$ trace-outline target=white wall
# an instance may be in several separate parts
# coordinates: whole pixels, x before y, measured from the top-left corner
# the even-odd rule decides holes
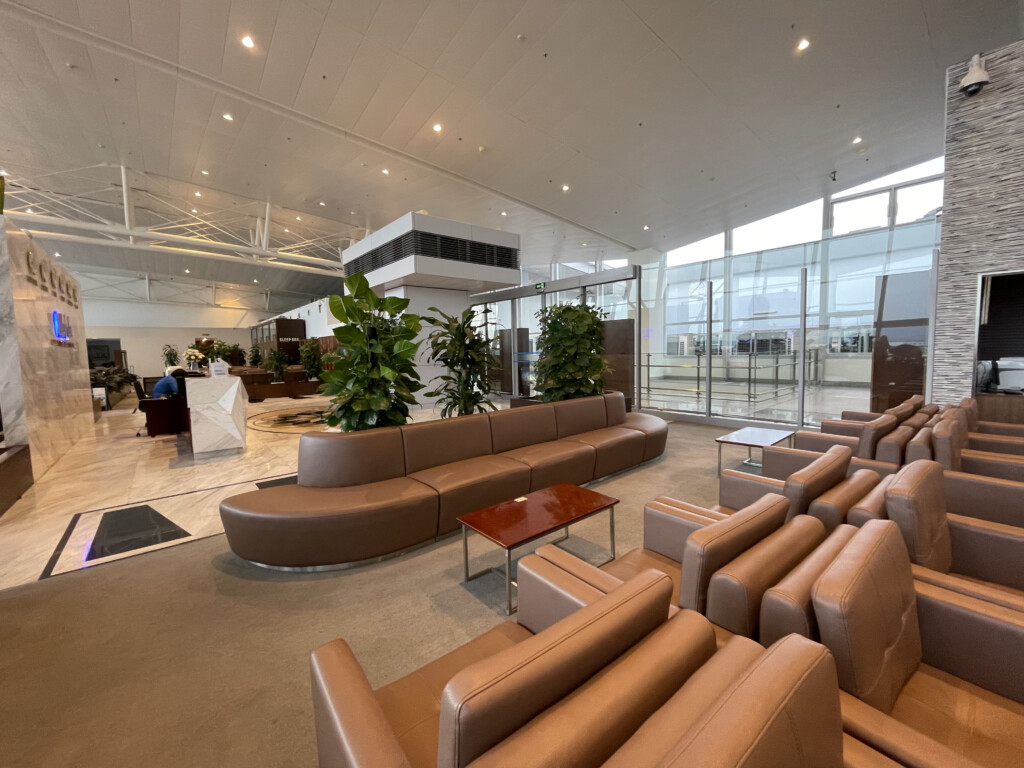
[[[122,349],[126,350],[129,365],[135,374],[141,376],[163,376],[162,346],[167,343],[176,345],[180,353],[193,344],[196,338],[208,334],[229,344],[238,344],[247,352],[252,343],[249,328],[181,327],[95,326],[86,324],[86,334],[88,338],[120,338]]]
[[[115,326],[166,328],[200,328],[200,331],[226,328],[247,329],[272,316],[276,313],[249,309],[220,306],[157,303],[95,299],[85,298],[83,304],[86,326]]]
[[[341,324],[330,312],[328,299],[324,298],[285,313],[275,316],[280,318],[297,319],[303,319],[306,323],[306,338],[319,338],[333,335],[333,329]]]

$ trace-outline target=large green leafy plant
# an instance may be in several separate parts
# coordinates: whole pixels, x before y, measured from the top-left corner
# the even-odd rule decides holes
[[[263,361],[259,346],[257,344],[253,344],[249,351],[249,366],[260,367]]]
[[[410,405],[417,404],[413,393],[423,388],[413,362],[420,344],[414,340],[422,328],[420,316],[410,313],[403,314],[410,300],[396,297],[379,298],[370,288],[365,276],[357,273],[345,280],[349,295],[330,297],[329,303],[332,314],[345,325],[333,329],[340,346],[335,352],[324,355],[323,362],[333,364],[333,369],[321,372],[321,391],[333,399],[326,415],[329,424],[350,431],[405,424],[408,419]]]
[[[262,363],[262,367],[273,374],[273,381],[282,381],[284,377],[284,373],[288,365],[287,355],[281,350],[277,349],[270,349],[266,358]]]
[[[463,415],[495,409],[495,405],[486,397],[491,392],[490,371],[498,366],[498,362],[491,350],[490,343],[476,326],[477,318],[481,318],[491,310],[486,309],[479,313],[470,306],[458,317],[446,314],[436,307],[429,307],[431,311],[439,313],[440,318],[424,317],[423,321],[435,328],[427,338],[430,346],[429,361],[441,363],[448,371],[431,380],[440,382],[435,390],[425,393],[429,397],[438,397],[442,419],[454,415]]]
[[[537,313],[541,331],[538,339],[539,359],[536,365],[536,387],[545,403],[600,394],[604,393],[604,376],[610,369],[602,356],[604,352],[602,327],[604,312],[586,304],[564,304],[544,308]]]
[[[309,380],[316,379],[320,377],[322,370],[322,364],[320,347],[318,338],[310,338],[301,343],[299,351],[300,361]]]

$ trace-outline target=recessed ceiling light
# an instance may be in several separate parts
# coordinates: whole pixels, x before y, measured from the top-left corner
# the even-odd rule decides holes
[[[300,216],[297,216],[295,217],[296,221],[300,221],[301,222],[302,220]]]
[[[563,192],[565,192],[569,191],[570,188],[568,184],[563,184],[561,188]]]
[[[250,49],[254,48],[254,41],[250,35],[245,35],[241,40],[241,42],[245,47]]]
[[[202,170],[201,173],[202,175],[207,176],[209,175],[209,172],[206,170]]]
[[[229,113],[224,113],[222,117],[226,121],[233,121],[233,116]]]
[[[30,214],[34,214],[34,210],[32,208],[28,208],[30,209],[27,209],[26,213]]]
[[[256,283],[258,283],[258,279],[256,279],[254,278],[253,282]]]
[[[587,243],[583,242],[582,241],[581,246],[586,247],[587,245]]]
[[[191,213],[196,214],[198,213],[197,209],[193,208],[192,210],[191,208]]]
[[[320,206],[325,206],[326,204],[325,202],[321,201],[319,203]]]
[[[386,169],[382,169],[382,173],[385,175],[387,175],[389,174],[389,170],[385,168]]]
[[[190,274],[190,270],[187,268],[184,270],[185,274]]]
[[[797,46],[797,50],[802,51],[806,50],[810,45],[809,41],[805,38],[801,39]]]
[[[644,225],[643,229],[644,231],[648,231],[649,230],[649,226],[648,225]]]
[[[58,252],[55,252],[54,254],[55,258],[60,258],[61,256],[62,255]]]
[[[503,211],[501,212],[501,216],[507,216],[507,212]]]
[[[283,232],[288,233],[289,231],[289,229],[288,228],[284,228]]]
[[[354,211],[350,211],[350,215],[356,215],[356,212]]]
[[[858,136],[851,142],[855,145],[859,144],[863,141],[862,137]]]
[[[6,170],[0,170],[0,176],[7,176],[7,172],[8,173]]]
[[[202,196],[201,192],[197,191],[195,191],[194,194],[195,197],[200,197]]]
[[[436,132],[441,132],[443,126],[439,123],[435,124],[434,123],[433,130]]]

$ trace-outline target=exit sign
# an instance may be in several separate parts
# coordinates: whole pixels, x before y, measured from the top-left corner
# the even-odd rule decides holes
[[[536,284],[535,287],[537,291],[543,291],[545,288],[546,283],[542,282]]]

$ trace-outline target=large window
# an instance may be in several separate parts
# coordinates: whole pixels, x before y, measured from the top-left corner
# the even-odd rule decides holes
[[[786,246],[820,240],[822,234],[823,200],[819,199],[809,203],[734,229],[732,233],[732,253],[739,254],[769,250]]]

